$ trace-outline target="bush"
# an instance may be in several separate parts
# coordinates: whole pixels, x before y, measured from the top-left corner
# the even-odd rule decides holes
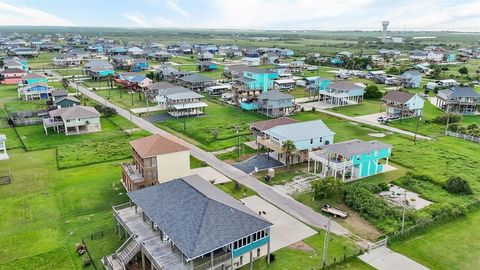
[[[462,121],[463,120],[463,116],[459,114],[449,113],[449,124],[457,123]],[[445,115],[441,115],[443,116],[439,116],[433,119],[433,122],[437,124],[446,124],[447,120],[447,116]]]
[[[275,254],[271,253],[270,256],[270,262],[274,262],[275,260]],[[268,260],[267,256],[266,259],[267,260]]]
[[[467,194],[472,194],[473,192],[468,182],[462,178],[457,176],[453,176],[449,178],[445,184],[445,188],[449,193],[458,194],[464,194],[469,195]]]
[[[365,88],[365,92],[364,97],[367,99],[380,99],[383,95],[383,93],[378,89],[377,85],[370,85]]]
[[[117,111],[113,108],[105,106],[100,104],[97,104],[94,106],[96,110],[100,112],[103,116],[108,117],[110,117],[117,114]]]
[[[328,177],[325,179],[321,179],[313,181],[311,184],[313,191],[315,197],[321,199],[328,198],[334,195],[335,195],[339,196],[342,190],[343,184],[344,183],[340,180],[332,177]]]

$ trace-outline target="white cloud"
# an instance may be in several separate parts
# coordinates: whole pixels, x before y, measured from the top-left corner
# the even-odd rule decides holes
[[[174,22],[164,18],[157,16],[153,18],[153,27],[162,28],[177,28],[179,27],[178,24],[174,23]]]
[[[188,12],[178,4],[178,0],[166,0],[165,3],[167,8],[168,8],[178,13],[184,17],[188,17],[190,16],[189,12]]]
[[[128,20],[134,23],[136,27],[140,27],[144,28],[149,27],[149,25],[146,20],[145,17],[145,15],[139,12],[134,12],[136,13],[126,14],[122,15]]]
[[[70,21],[55,15],[38,9],[2,2],[0,2],[0,25],[31,25],[35,26],[39,25],[58,26],[71,26],[75,25]]]

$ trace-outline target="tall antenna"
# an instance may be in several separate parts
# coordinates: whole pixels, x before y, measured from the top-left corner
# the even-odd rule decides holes
[[[382,42],[386,43],[384,42],[386,42],[386,38],[387,30],[389,23],[389,21],[382,21],[382,28],[383,26],[382,35]]]

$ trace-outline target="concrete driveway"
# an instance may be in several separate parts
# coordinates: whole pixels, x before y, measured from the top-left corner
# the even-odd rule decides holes
[[[316,234],[317,232],[308,226],[284,212],[278,208],[259,197],[255,195],[240,200],[248,207],[257,213],[264,210],[266,214],[261,214],[264,218],[273,224],[271,231],[271,250],[272,252],[291,245],[304,239]]]
[[[275,167],[283,166],[284,165],[280,162],[271,157],[267,159],[267,154],[259,154],[261,155],[251,157],[251,158],[244,161],[238,163],[232,164],[232,166],[248,174],[254,172],[256,167],[258,170],[262,170]]]
[[[211,167],[207,166],[208,167],[203,167],[191,169],[191,174],[197,174],[203,178],[209,181],[213,181],[215,185],[216,184],[219,184],[228,182],[232,181],[230,179],[222,174]]]
[[[362,119],[361,120],[370,122],[375,123],[380,123],[377,120],[378,118],[382,116],[386,116],[387,114],[384,112],[380,112],[382,113],[378,113],[372,114],[359,116],[355,117],[358,119]]]
[[[401,254],[395,252],[384,246],[385,247],[380,247],[373,250],[358,257],[361,258],[360,259],[375,268],[379,270],[428,270],[430,269],[405,256]]]

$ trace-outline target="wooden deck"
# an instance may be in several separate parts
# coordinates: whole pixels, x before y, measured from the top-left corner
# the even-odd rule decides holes
[[[152,224],[148,219],[144,220],[141,210],[135,213],[135,207],[129,207],[121,209],[114,210],[115,215],[120,224],[125,228],[129,235],[134,235],[132,242],[133,241],[140,244],[141,248],[140,249],[144,254],[152,263],[157,270],[165,269],[172,270],[188,270],[192,269],[191,264],[183,264],[183,255],[172,247],[170,241],[162,241],[159,230],[153,230]],[[118,265],[119,259],[114,256],[107,256],[106,259],[111,260],[113,265]],[[121,251],[117,251],[117,253],[121,253]]]

